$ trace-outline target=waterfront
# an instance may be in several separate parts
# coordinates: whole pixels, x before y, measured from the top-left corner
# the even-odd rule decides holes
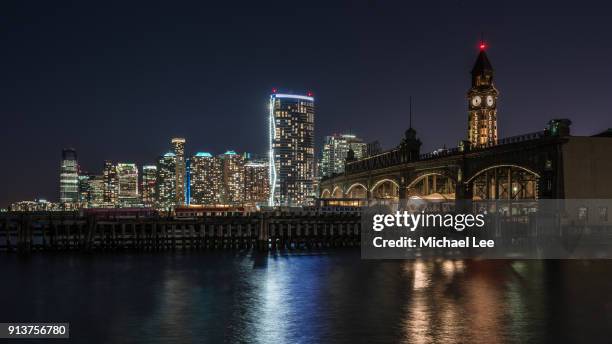
[[[2,282],[0,322],[34,321],[41,322],[70,322],[71,341],[84,343],[239,342],[270,343],[352,343],[356,342],[379,343],[477,342],[488,343],[521,342],[609,342],[612,337],[612,278],[612,261],[365,261],[360,259],[358,250],[333,250],[328,253],[255,254],[233,251],[148,254],[111,253],[107,254],[83,254],[71,253],[19,255],[3,255],[0,260]]]

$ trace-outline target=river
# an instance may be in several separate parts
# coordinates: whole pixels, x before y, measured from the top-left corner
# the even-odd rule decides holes
[[[361,261],[358,250],[337,250],[325,253],[254,254],[245,252],[200,252],[152,254],[110,253],[101,254],[37,253],[27,256],[4,254],[0,257],[0,322],[69,322],[71,342],[86,343],[351,343],[441,343],[612,342],[612,261],[450,261]]]

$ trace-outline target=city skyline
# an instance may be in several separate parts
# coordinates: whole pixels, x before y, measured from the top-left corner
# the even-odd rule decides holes
[[[70,207],[117,207],[144,206],[164,209],[189,205],[280,205],[301,206],[314,204],[319,179],[343,172],[345,160],[357,160],[368,157],[368,145],[379,145],[378,139],[368,143],[353,134],[333,134],[326,136],[322,149],[315,152],[314,137],[315,100],[311,91],[304,93],[284,93],[273,87],[270,97],[269,110],[269,150],[267,159],[255,158],[248,152],[238,154],[231,149],[213,157],[210,153],[195,149],[191,155],[186,148],[186,138],[173,136],[168,152],[158,157],[156,165],[143,164],[140,168],[133,162],[106,160],[101,174],[90,173],[78,163],[76,150],[72,147],[62,149],[62,159],[60,164],[58,205],[66,204]],[[467,92],[467,134],[463,140],[474,146],[496,145],[498,139],[496,110],[499,92],[493,82],[494,69],[487,56],[487,43],[480,40],[478,54],[472,71],[471,86]],[[412,97],[409,97],[409,120],[406,136],[397,147],[402,148],[408,141],[415,141],[411,159],[418,157],[421,143],[412,124]],[[255,176],[253,180],[267,178],[265,202],[261,198],[263,188],[244,181],[253,171],[247,171],[246,166],[258,166],[263,162],[267,167],[267,175]],[[36,197],[29,200],[18,200],[12,203],[20,207],[36,203],[47,210],[49,197]],[[152,191],[143,191],[147,186],[146,169],[155,169]],[[212,158],[218,162],[209,162],[198,168],[198,160]],[[218,169],[218,176],[206,181],[213,169]],[[486,126],[478,125],[478,119],[488,119]],[[212,193],[208,196],[202,196],[205,189]],[[296,180],[295,175],[300,175],[304,180]],[[102,185],[102,190],[96,190],[96,185]],[[93,202],[99,195],[101,202]],[[247,195],[247,188],[254,192]],[[200,176],[190,174],[199,171]],[[196,191],[195,195],[190,191],[193,187]],[[446,147],[435,151],[446,151]],[[477,131],[480,138],[474,138]]]
[[[0,141],[4,147],[19,147],[6,150],[5,160],[20,167],[21,174],[5,168],[0,174],[4,184],[0,204],[37,197],[56,198],[57,152],[66,147],[77,148],[83,168],[96,170],[100,160],[130,161],[142,166],[165,150],[167,137],[184,137],[207,151],[267,151],[266,98],[272,88],[281,86],[300,91],[312,90],[317,98],[316,148],[319,152],[326,134],[351,131],[368,141],[379,139],[386,150],[402,137],[408,121],[407,98],[412,95],[414,103],[414,125],[426,151],[453,146],[465,136],[466,112],[465,91],[482,31],[490,48],[488,53],[495,66],[497,85],[502,91],[499,106],[499,138],[539,130],[549,118],[573,118],[573,133],[589,135],[611,126],[612,52],[606,42],[611,29],[604,16],[597,13],[609,13],[609,6],[572,8],[531,3],[529,16],[520,10],[486,2],[442,4],[361,3],[332,7],[315,1],[286,13],[286,7],[272,4],[250,4],[238,10],[207,5],[179,6],[167,12],[165,8],[150,5],[141,16],[135,4],[117,8],[112,3],[91,12],[88,4],[74,4],[48,17],[46,7],[21,8],[21,4],[7,5],[7,30],[1,32],[8,50],[0,59],[6,68],[0,109],[6,130]],[[303,37],[308,47],[284,45],[291,37]],[[315,27],[295,27],[292,22],[311,20],[320,24]],[[215,38],[204,34],[217,27]],[[575,15],[570,26],[566,16]],[[276,21],[262,20],[274,15]],[[108,27],[109,16],[115,24]],[[249,52],[257,48],[257,57]],[[154,18],[168,18],[166,23]]]

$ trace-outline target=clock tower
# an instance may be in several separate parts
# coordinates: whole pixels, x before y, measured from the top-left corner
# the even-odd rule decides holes
[[[480,51],[475,64],[471,72],[472,78],[472,85],[467,94],[468,102],[468,139],[472,146],[476,146],[496,144],[498,140],[497,123],[497,104],[498,92],[493,83],[493,69],[485,51],[487,45],[480,43]]]

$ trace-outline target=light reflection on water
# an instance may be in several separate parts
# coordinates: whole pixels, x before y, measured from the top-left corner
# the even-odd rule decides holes
[[[612,261],[568,261],[564,262],[520,261],[363,261],[354,251],[338,251],[330,254],[256,255],[226,252],[148,255],[120,254],[94,255],[35,255],[29,258],[7,255],[0,259],[0,270],[3,276],[0,292],[0,322],[33,321],[70,321],[72,341],[89,343],[130,342],[154,343],[169,342],[326,343],[342,342],[393,343],[429,343],[584,342],[610,342],[612,318]]]

